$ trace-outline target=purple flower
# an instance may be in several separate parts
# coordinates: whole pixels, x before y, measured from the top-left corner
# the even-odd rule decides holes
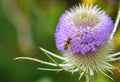
[[[74,54],[82,54],[82,55],[94,52],[98,50],[100,48],[98,47],[104,46],[108,39],[110,35],[114,25],[113,26],[113,21],[111,19],[106,13],[105,11],[101,11],[97,6],[92,6],[92,5],[88,7],[83,5],[84,6],[81,6],[75,7],[64,13],[62,15],[59,20],[56,30],[55,37],[57,47],[60,51],[65,52],[71,53]]]

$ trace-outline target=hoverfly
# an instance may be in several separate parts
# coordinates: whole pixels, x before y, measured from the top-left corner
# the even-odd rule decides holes
[[[71,38],[68,38],[64,45],[64,50],[67,50],[68,48],[69,43],[70,45]]]

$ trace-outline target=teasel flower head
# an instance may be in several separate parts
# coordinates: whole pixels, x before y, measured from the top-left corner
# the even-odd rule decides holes
[[[74,73],[75,72],[79,72],[80,74],[79,80],[83,75],[86,75],[87,79],[87,82],[88,82],[91,80],[90,76],[93,76],[99,72],[112,79],[109,75],[106,74],[106,71],[113,73],[112,70],[113,69],[117,68],[109,63],[120,59],[115,57],[120,54],[120,52],[113,54],[111,54],[111,47],[112,39],[117,27],[120,17],[119,15],[117,18],[117,22],[114,27],[114,25],[113,22],[110,16],[103,10],[102,10],[96,6],[90,5],[80,5],[74,7],[69,10],[65,11],[61,16],[58,22],[58,24],[56,28],[55,37],[55,38],[57,49],[63,53],[63,57],[55,54],[46,50],[47,49],[40,48],[54,63],[47,62],[40,60],[32,58],[24,57],[19,57],[14,59],[27,59],[39,62],[45,64],[53,66],[57,66],[61,68],[59,69],[55,69],[41,68],[37,68],[41,70],[58,71],[63,71],[63,70]],[[62,64],[58,64],[51,56],[55,57],[59,59],[63,60],[63,62]]]
[[[66,12],[61,16],[57,26],[55,35],[56,43],[58,49],[63,52],[67,52],[72,54],[74,55],[78,54],[81,55],[94,54],[94,52],[99,51],[99,47],[100,48],[106,45],[107,40],[109,37],[112,31],[113,27],[113,22],[109,16],[104,12],[106,11],[102,11],[96,6],[83,6],[85,5],[81,6],[75,7]]]
[[[95,72],[102,71],[104,69],[111,69],[112,67],[107,61],[106,63],[106,58],[110,52],[110,43],[108,43],[109,37],[113,29],[113,22],[110,17],[110,16],[107,15],[105,11],[101,10],[95,6],[90,5],[90,6],[79,5],[72,8],[64,13],[63,14],[60,18],[56,29],[55,37],[56,43],[58,50],[62,51],[67,59],[69,59],[64,63],[71,65],[71,68],[68,69],[75,69],[77,65],[77,67],[91,75],[94,75]]]

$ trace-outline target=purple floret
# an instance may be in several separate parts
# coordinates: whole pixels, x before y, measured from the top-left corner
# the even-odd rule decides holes
[[[60,18],[57,26],[55,35],[56,45],[58,49],[59,50],[63,52],[66,52],[74,54],[83,54],[83,55],[88,53],[96,51],[100,46],[104,46],[106,42],[110,35],[113,28],[113,22],[109,16],[104,12],[103,13],[100,17],[97,18],[100,18],[102,17],[104,19],[100,19],[99,22],[93,22],[95,21],[89,20],[88,20],[86,16],[86,20],[85,22],[84,19],[79,21],[80,20],[75,19],[70,19],[69,14],[71,14],[75,12],[73,11],[74,12],[68,11],[66,12],[68,13],[64,13]],[[70,41],[68,44],[67,42],[69,39],[70,37]],[[92,21],[92,23],[91,25],[90,23]],[[66,47],[67,49],[64,48]],[[72,17],[74,18],[74,16]],[[87,23],[88,21],[89,23]],[[94,17],[93,18],[94,20]]]

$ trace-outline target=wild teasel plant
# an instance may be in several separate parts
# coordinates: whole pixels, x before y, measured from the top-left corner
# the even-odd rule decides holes
[[[40,47],[40,51],[41,49],[52,61],[53,62],[49,62],[41,60],[35,58],[27,57],[18,57],[13,60],[24,59],[35,61],[44,64],[56,67],[59,67],[59,70],[58,68],[54,69],[46,68],[38,68],[39,70],[54,71],[67,71],[72,73],[79,72],[79,80],[84,74],[86,77],[86,82],[91,82],[95,81],[93,79],[94,75],[95,75],[100,72],[101,73],[111,79],[114,80],[114,79],[109,76],[106,72],[107,71],[111,73],[113,73],[112,70],[114,69],[118,69],[110,63],[119,60],[120,60],[119,56],[120,52],[112,54],[110,53],[113,53],[111,48],[113,37],[115,33],[119,23],[120,17],[120,9],[119,9],[117,18],[115,24],[113,22],[110,16],[103,10],[102,10],[96,6],[90,5],[81,5],[73,7],[69,10],[65,11],[60,18],[56,29],[55,38],[57,49],[62,52],[63,52],[63,56],[59,56],[45,49]],[[51,56],[52,56],[61,60],[63,60],[63,62],[62,64],[58,64]]]

